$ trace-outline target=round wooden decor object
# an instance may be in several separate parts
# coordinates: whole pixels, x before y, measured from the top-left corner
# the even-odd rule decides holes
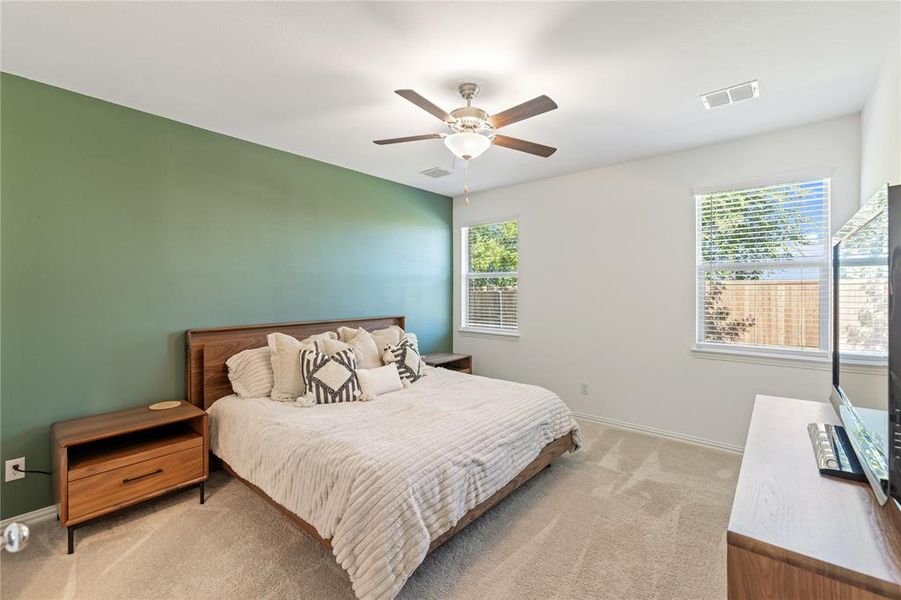
[[[181,403],[181,401],[173,400],[155,403],[149,406],[149,410],[159,411],[171,409],[178,407]]]

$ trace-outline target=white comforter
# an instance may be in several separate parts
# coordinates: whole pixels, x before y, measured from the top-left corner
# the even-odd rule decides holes
[[[348,572],[358,599],[393,598],[425,557],[432,540],[450,528],[468,511],[494,494],[534,459],[545,445],[573,430],[576,443],[580,443],[579,429],[572,415],[556,394],[539,387],[428,368],[425,377],[405,390],[383,395],[372,401],[304,407],[265,399],[240,399],[233,395],[219,400],[210,409],[212,450],[241,476],[266,492],[270,497],[314,526],[323,538],[330,538],[337,561]]]

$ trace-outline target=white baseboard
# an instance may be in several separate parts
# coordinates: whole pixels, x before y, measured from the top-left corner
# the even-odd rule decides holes
[[[0,529],[4,528],[13,521],[22,522],[29,525],[49,520],[56,519],[56,506],[52,505],[8,518],[0,521]]]
[[[692,444],[708,448],[740,454],[744,452],[744,447],[715,441],[688,435],[618,420],[574,411],[573,415],[577,418],[592,422],[627,430],[633,431]]]

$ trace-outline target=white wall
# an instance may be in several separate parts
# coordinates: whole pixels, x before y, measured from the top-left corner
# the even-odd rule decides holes
[[[474,194],[467,208],[460,197],[454,200],[455,351],[474,354],[475,373],[542,385],[558,393],[574,411],[732,446],[743,446],[754,398],[757,393],[826,401],[831,378],[827,365],[775,365],[701,358],[691,352],[695,322],[694,256],[695,251],[693,190],[736,184],[756,183],[800,176],[832,176],[832,225],[837,229],[858,208],[860,177],[860,119],[849,117],[691,150]],[[512,339],[460,333],[460,226],[518,215],[520,226],[520,338]],[[590,395],[580,396],[580,382],[589,383]]]
[[[884,183],[901,184],[901,36],[881,67],[877,82],[867,100],[861,114],[861,202],[866,202]]]

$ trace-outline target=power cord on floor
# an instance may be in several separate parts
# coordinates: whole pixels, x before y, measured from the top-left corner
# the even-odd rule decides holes
[[[52,473],[47,471],[37,470],[30,470],[22,469],[19,465],[15,465],[12,467],[13,471],[24,473],[35,473],[39,474],[52,475]]]

